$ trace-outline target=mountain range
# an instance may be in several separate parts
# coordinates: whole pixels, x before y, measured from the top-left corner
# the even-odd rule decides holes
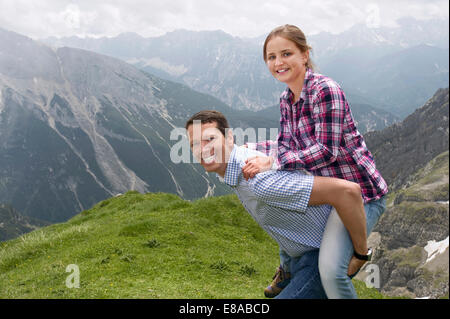
[[[205,109],[216,109],[225,114],[234,128],[265,128],[267,133],[260,138],[270,138],[270,128],[278,129],[279,111],[277,106],[257,112],[233,109],[216,98],[193,90],[186,85],[159,78],[117,59],[81,49],[67,48],[53,48],[16,33],[0,29],[0,203],[8,203],[24,215],[52,222],[62,221],[87,208],[101,200],[129,190],[136,190],[141,192],[158,191],[174,193],[186,199],[225,194],[229,192],[214,176],[210,176],[191,163],[174,163],[170,157],[172,147],[184,138],[181,134],[171,139],[172,130],[183,127],[186,119],[196,112]],[[383,111],[377,112],[369,106],[361,104],[352,109],[362,131],[380,129],[394,122],[396,118]]]
[[[82,50],[64,48],[55,50],[16,33],[0,29],[0,202],[9,203],[22,214],[53,222],[64,220],[106,198],[133,189],[141,192],[160,191],[176,193],[188,199],[207,195],[224,193],[223,186],[216,186],[216,180],[189,163],[176,165],[170,159],[170,148],[176,141],[170,141],[170,131],[176,127],[183,127],[187,116],[206,108],[217,108],[227,113],[228,107],[216,99],[193,91],[182,85],[163,81],[121,61]]]
[[[339,34],[324,33],[308,36],[308,40],[313,48],[312,55],[319,72],[332,77],[343,87],[351,104],[367,104],[403,118],[425,103],[428,98],[439,88],[448,86],[448,74],[449,45],[448,20],[430,20],[422,21],[406,18],[398,21],[398,27],[370,28],[363,24],[355,26]],[[265,36],[252,39],[245,39],[231,36],[221,31],[206,31],[198,32],[183,30],[178,30],[159,37],[145,38],[135,33],[126,33],[110,38],[82,38],[74,37],[41,39],[46,43],[58,47],[67,46],[85,49],[119,58],[160,77],[183,83],[194,89],[214,96],[233,108],[259,110],[275,105],[284,86],[272,77],[265,66],[262,56],[262,46]]]

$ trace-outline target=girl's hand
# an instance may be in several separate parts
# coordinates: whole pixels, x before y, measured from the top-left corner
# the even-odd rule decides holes
[[[242,168],[243,175],[246,180],[250,179],[248,178],[252,178],[258,173],[259,173],[270,170],[272,166],[273,162],[273,158],[269,156],[263,156],[265,157],[257,156],[253,156],[255,157],[250,157],[245,161],[246,165]]]
[[[366,262],[367,261],[357,259],[356,257],[352,256],[352,257],[349,264],[347,275],[351,278],[352,278],[358,273],[361,268]]]

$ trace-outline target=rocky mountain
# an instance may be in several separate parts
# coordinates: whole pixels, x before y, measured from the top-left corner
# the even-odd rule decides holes
[[[364,135],[368,146],[372,150],[378,167],[390,186],[387,209],[369,238],[369,244],[377,249],[371,264],[379,266],[380,276],[380,286],[382,293],[395,296],[403,295],[415,298],[431,298],[448,297],[449,287],[449,160],[449,128],[448,124],[449,108],[449,89],[439,89],[434,96],[421,108],[417,110],[403,121],[379,132],[374,132]],[[366,279],[367,273],[363,271],[357,277],[362,280]]]
[[[390,187],[391,191],[408,184],[408,180],[418,169],[422,168],[434,158],[449,149],[449,126],[448,122],[449,118],[449,88],[438,90],[430,100],[422,107],[402,121],[380,131],[367,133],[364,137],[372,152],[377,161],[377,167],[380,171]]]
[[[195,32],[184,30],[178,30],[157,38],[144,38],[134,33],[125,33],[114,38],[84,39],[74,37],[59,39],[50,38],[43,41],[58,47],[65,46],[86,49],[119,58],[144,70],[166,79],[175,80],[201,92],[213,95],[234,108],[258,110],[276,103],[283,86],[274,79],[267,70],[261,55],[261,48],[257,45],[250,45],[242,39],[229,35],[222,31],[209,31]]]
[[[25,215],[53,222],[62,221],[104,199],[129,190],[136,190],[140,192],[164,192],[175,193],[186,199],[223,194],[230,192],[215,177],[207,174],[191,163],[176,163],[170,159],[172,146],[184,139],[181,134],[170,135],[175,128],[183,128],[187,118],[201,109],[217,109],[226,114],[235,127],[269,127],[270,120],[254,116],[253,112],[236,111],[213,97],[193,91],[187,86],[162,80],[117,59],[78,49],[63,48],[54,49],[21,35],[0,29],[0,202],[10,203]]]
[[[46,222],[35,219],[28,217],[22,215],[18,212],[10,205],[0,204],[0,242],[15,238],[21,235],[32,231],[38,228],[48,225]]]
[[[449,49],[449,19],[439,20],[440,19],[419,20],[409,17],[405,17],[397,20],[397,27],[383,27],[369,26],[365,24],[357,24],[345,31],[339,34],[334,34],[323,32],[310,37],[310,41],[315,53],[316,59],[322,63],[328,64],[332,58],[351,48],[357,48],[361,53],[354,62],[359,63],[365,59],[368,60],[381,57],[381,56],[392,53],[400,48],[404,49],[418,46],[423,44],[444,49]]]
[[[403,118],[410,114],[413,110],[411,106],[421,106],[438,88],[448,86],[449,68],[449,50],[424,44],[399,50],[381,57],[359,61],[357,55],[362,53],[356,53],[354,49],[349,52],[345,51],[336,56],[321,69],[333,78],[339,78],[345,91],[350,91],[349,99],[354,101],[357,94],[366,98],[370,101],[375,100],[380,108],[391,112]]]
[[[323,33],[309,36],[308,40],[313,48],[313,58],[321,73],[331,76],[344,88],[351,104],[368,104],[385,110],[403,118],[425,103],[428,98],[439,88],[448,86],[448,20],[419,21],[412,19],[401,19],[396,28],[370,28],[364,25],[358,25],[338,35]],[[259,110],[277,104],[279,95],[284,86],[272,78],[267,69],[262,58],[262,46],[265,36],[254,39],[244,39],[230,36],[222,31],[194,32],[185,30],[178,30],[157,38],[145,38],[133,33],[127,33],[111,38],[50,38],[42,40],[57,47],[64,46],[81,48],[120,58],[158,76],[183,83],[198,91],[213,95],[233,108]]]

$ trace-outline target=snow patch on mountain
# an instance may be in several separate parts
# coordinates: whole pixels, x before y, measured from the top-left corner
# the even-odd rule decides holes
[[[424,248],[428,255],[426,262],[427,263],[434,259],[437,256],[445,252],[445,251],[449,246],[449,236],[447,236],[447,238],[441,241],[437,242],[433,240],[432,241],[428,241],[428,243]]]

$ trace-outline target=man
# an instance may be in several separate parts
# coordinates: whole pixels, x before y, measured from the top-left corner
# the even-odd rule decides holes
[[[246,160],[257,155],[262,156],[259,152],[235,145],[232,132],[225,117],[218,111],[201,111],[190,118],[186,124],[191,148],[195,157],[207,172],[216,172],[225,183],[232,187],[245,208],[255,220],[279,245],[281,249],[291,257],[289,265],[281,265],[274,281],[265,291],[266,296],[281,298],[307,298],[322,299],[327,297],[323,289],[318,267],[319,249],[325,227],[333,205],[338,212],[353,241],[355,250],[367,251],[364,210],[359,185],[345,180],[323,177],[317,177],[298,171],[277,171],[273,170],[257,174],[254,178],[246,180],[242,173],[242,167],[246,165]],[[355,273],[364,263],[353,257],[349,266],[349,274]],[[289,274],[284,270],[289,268]]]

